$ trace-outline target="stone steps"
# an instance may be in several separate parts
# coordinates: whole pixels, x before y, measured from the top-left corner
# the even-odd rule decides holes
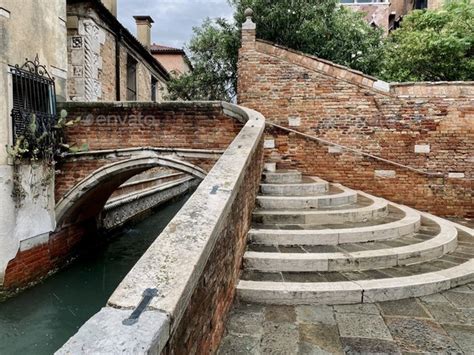
[[[352,228],[314,229],[304,229],[300,228],[294,229],[271,229],[267,226],[255,227],[250,230],[248,236],[251,244],[271,245],[333,245],[394,239],[412,234],[419,229],[421,222],[421,215],[414,210],[404,206],[395,205],[391,204],[390,206],[400,211],[404,216],[400,219],[389,223]]]
[[[270,196],[262,195],[257,197],[257,206],[263,209],[315,209],[337,207],[357,203],[357,192],[353,190],[344,187],[338,184],[330,184],[336,191],[336,193],[328,195],[310,196]]]
[[[435,259],[453,251],[457,246],[457,231],[451,223],[440,220],[440,230],[437,235],[427,240],[415,239],[414,243],[403,246],[380,249],[367,249],[368,246],[361,245],[360,251],[349,252],[345,251],[329,253],[323,251],[305,253],[265,252],[247,251],[244,256],[244,265],[246,270],[255,270],[267,272],[283,272],[287,271],[298,272],[341,271],[347,271],[381,269],[402,265],[418,263]]]
[[[384,217],[388,215],[388,201],[359,192],[358,200],[362,200],[359,204],[355,204],[341,208],[333,208],[313,210],[309,209],[293,210],[289,209],[283,210],[275,210],[263,209],[254,211],[253,216],[253,222],[265,224],[323,224],[327,223],[336,224],[340,224],[348,222],[357,222]]]
[[[304,196],[319,195],[324,194],[328,191],[329,187],[329,183],[323,180],[318,178],[309,177],[301,180],[303,182],[295,183],[262,183],[260,187],[262,194],[274,196]]]
[[[253,214],[253,225],[248,234],[249,245],[244,257],[244,271],[237,288],[238,297],[243,301],[272,304],[339,304],[377,302],[432,294],[474,280],[474,230],[454,224],[446,220],[377,198],[359,191],[355,192],[340,185],[328,184],[317,178],[300,177],[295,171],[277,172],[265,175],[266,182],[262,186],[262,195],[257,197],[257,208]],[[302,187],[320,183],[322,188],[302,193]]]
[[[264,179],[265,183],[270,184],[290,184],[301,183],[303,177],[301,172],[294,170],[282,170],[275,172],[264,172]]]
[[[244,302],[251,302],[269,304],[291,305],[302,304],[324,304],[328,305],[343,304],[368,303],[395,300],[406,298],[425,296],[455,287],[474,281],[474,260],[471,259],[462,264],[441,270],[403,277],[368,279],[356,281],[322,282],[298,282],[240,281],[237,288],[237,293],[240,300]]]

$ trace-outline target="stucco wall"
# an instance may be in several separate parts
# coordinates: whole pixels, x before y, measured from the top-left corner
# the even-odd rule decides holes
[[[12,144],[11,134],[11,121],[10,114],[12,106],[10,65],[23,65],[26,58],[33,61],[37,54],[41,64],[45,65],[50,75],[55,78],[58,100],[63,100],[66,96],[67,55],[66,48],[66,6],[63,0],[34,1],[3,0],[0,4],[0,200],[2,204],[0,210],[0,284],[2,283],[7,263],[16,255],[22,244],[34,243],[34,239],[54,229],[54,218],[51,206],[53,196],[52,192],[53,184],[46,181],[47,173],[37,169],[34,174],[34,179],[45,183],[45,189],[33,192],[30,187],[33,183],[29,180],[22,181],[26,190],[26,195],[22,202],[21,206],[16,206],[12,198],[13,180],[13,169],[8,160],[4,146]],[[25,166],[20,172],[26,180],[31,174],[31,169]]]
[[[178,54],[156,54],[155,52],[154,56],[165,68],[167,70],[170,72],[176,71],[178,75],[179,74],[183,74],[190,73],[191,69],[184,59],[182,55]]]

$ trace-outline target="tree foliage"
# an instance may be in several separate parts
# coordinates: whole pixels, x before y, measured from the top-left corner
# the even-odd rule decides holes
[[[254,10],[254,20],[257,24],[257,37],[266,40],[343,65],[362,71],[368,74],[374,74],[378,72],[382,47],[381,45],[382,31],[373,28],[365,21],[362,13],[352,11],[339,4],[339,0],[231,0],[236,8],[235,20],[238,25],[244,21],[244,10],[249,7]]]
[[[167,98],[171,100],[217,100],[232,101],[236,93],[238,50],[240,46],[240,40],[238,31],[236,27],[225,20],[220,18],[213,20],[209,19],[205,20],[201,27],[194,28],[194,35],[188,47],[188,51],[190,54],[190,60],[194,68],[193,72],[181,76],[173,79],[169,82],[168,87],[169,94]]]
[[[244,12],[247,7],[254,9],[258,32],[258,38],[264,39],[356,69],[372,74],[377,73],[381,54],[381,31],[374,29],[365,22],[362,14],[353,12],[339,6],[337,0],[229,0],[235,9],[235,20],[232,24],[223,19],[206,20],[202,26],[194,29],[194,35],[188,47],[191,61],[194,67],[194,72],[172,80],[169,85],[169,99],[196,100],[232,100],[236,94],[238,50],[240,46],[240,28],[244,20]]]
[[[385,48],[385,57],[382,75],[386,81],[431,81],[474,80],[474,4],[469,0],[448,1],[442,9],[437,11],[425,10],[414,11],[405,17],[400,28],[392,33],[387,40]]]
[[[235,8],[234,23],[221,19],[208,19],[199,27],[194,29],[194,35],[188,47],[195,72],[173,79],[169,84],[169,100],[221,100],[232,101],[236,95],[238,51],[240,44],[240,26],[245,21],[244,10],[249,7],[254,10],[254,21],[257,25],[257,37],[361,71],[367,74],[378,75],[389,81],[405,81],[474,80],[474,30],[474,5],[468,0],[449,0],[441,11],[415,10],[404,18],[401,28],[395,31],[384,41],[381,30],[375,29],[366,23],[363,14],[354,12],[339,4],[339,0],[228,0]]]

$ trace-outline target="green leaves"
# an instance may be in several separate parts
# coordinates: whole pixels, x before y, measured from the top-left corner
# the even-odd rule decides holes
[[[236,10],[234,16],[235,22],[231,23],[223,19],[207,20],[199,27],[194,29],[194,35],[188,47],[194,72],[174,79],[169,82],[167,99],[176,100],[217,100],[234,101],[237,88],[237,72],[238,52],[240,45],[240,28],[245,19],[244,12],[247,7],[251,7],[255,14],[254,20],[257,24],[257,37],[267,40],[344,65],[372,74],[378,71],[381,54],[381,31],[372,29],[365,21],[362,14],[352,12],[340,6],[336,0],[277,0],[230,0]]]
[[[404,18],[401,28],[393,32],[385,44],[384,59],[382,75],[385,80],[394,81],[437,81],[474,80],[474,6],[470,1],[462,0],[448,1],[440,11],[414,11]]]
[[[240,34],[237,28],[232,24],[223,19],[217,19],[213,20],[207,19],[201,27],[194,28],[194,35],[187,49],[191,54],[190,59],[194,68],[193,72],[171,80],[168,84],[168,88],[169,94],[167,99],[174,100],[217,100],[232,101],[236,95],[238,50],[240,46]]]
[[[437,11],[415,10],[405,17],[400,28],[383,40],[382,31],[368,25],[362,13],[354,12],[339,4],[338,0],[229,0],[235,7],[234,24],[223,19],[207,20],[200,26],[194,29],[194,36],[188,47],[195,72],[174,79],[169,84],[169,100],[219,100],[232,101],[236,95],[238,50],[240,46],[240,26],[245,21],[244,10],[250,6],[254,11],[254,20],[257,24],[257,37],[376,76],[380,76],[387,81],[411,81],[474,80],[474,6],[470,0],[448,0],[443,9]]]

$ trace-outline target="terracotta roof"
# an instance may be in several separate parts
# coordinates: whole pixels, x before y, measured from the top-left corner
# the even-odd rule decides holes
[[[180,54],[186,56],[186,54],[183,49],[180,49],[153,43],[155,44],[152,44],[150,49],[153,54],[161,54],[159,53],[168,54]]]

